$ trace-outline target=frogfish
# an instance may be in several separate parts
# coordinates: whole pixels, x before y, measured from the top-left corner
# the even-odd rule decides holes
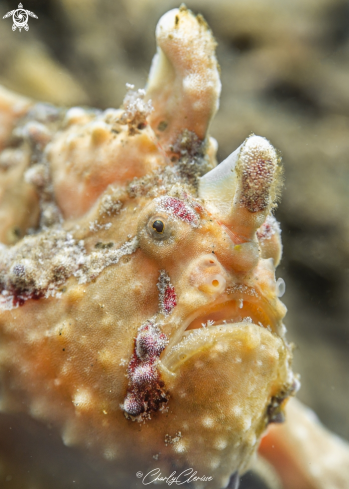
[[[248,469],[269,424],[282,421],[287,400],[299,387],[298,377],[292,371],[292,347],[286,339],[283,321],[287,309],[280,300],[285,288],[284,280],[274,278],[282,250],[280,228],[273,214],[280,195],[282,175],[281,156],[266,138],[251,133],[227,159],[216,165],[217,142],[208,135],[210,123],[218,107],[221,85],[213,35],[202,17],[183,7],[166,12],[156,27],[157,50],[144,91],[129,84],[121,109],[63,108],[30,100],[1,88],[0,95],[0,467],[1,487],[28,489],[97,488],[129,489],[169,482],[169,477],[186,478],[187,487],[218,489],[237,487],[239,476]]]

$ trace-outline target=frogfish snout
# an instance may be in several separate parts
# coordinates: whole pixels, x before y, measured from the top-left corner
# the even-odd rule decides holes
[[[224,292],[227,281],[227,273],[217,259],[213,254],[207,254],[200,257],[193,262],[190,268],[190,272],[189,281],[192,286],[196,287],[201,291],[205,293],[210,297],[215,298]]]

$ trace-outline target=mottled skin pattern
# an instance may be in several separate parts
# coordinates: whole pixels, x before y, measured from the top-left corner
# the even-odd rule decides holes
[[[95,471],[98,487],[143,487],[134,474],[160,468],[163,475],[190,468],[213,480],[191,482],[193,487],[226,488],[233,473],[244,473],[269,422],[278,421],[286,399],[298,386],[291,370],[291,351],[282,322],[286,310],[278,298],[283,288],[275,279],[275,268],[281,256],[280,230],[271,214],[278,196],[281,169],[278,155],[266,139],[252,135],[215,170],[215,142],[207,137],[208,125],[218,106],[220,87],[213,38],[204,21],[183,8],[166,13],[157,26],[158,53],[153,63],[146,92],[129,89],[122,109],[103,112],[74,108],[67,111],[22,100],[4,91],[0,91],[1,141],[1,190],[0,213],[14,209],[0,224],[1,249],[0,264],[0,338],[1,410],[4,422],[12,423],[19,412],[24,426],[29,417],[49,425],[61,435],[65,445],[79,448],[70,455],[78,468],[82,456]],[[2,477],[13,471],[12,487],[70,487],[73,472],[59,470],[56,478],[39,463],[37,454],[46,436],[39,434],[32,451],[33,462],[12,456],[13,439],[6,434],[2,441]],[[89,480],[80,477],[74,487],[89,488]],[[65,451],[55,439],[51,450]]]

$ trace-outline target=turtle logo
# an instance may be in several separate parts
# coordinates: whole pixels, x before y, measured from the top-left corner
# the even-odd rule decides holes
[[[29,30],[28,21],[29,16],[38,19],[38,18],[33,12],[23,9],[23,6],[20,2],[17,9],[9,12],[3,16],[3,19],[7,18],[11,16],[13,17],[13,21],[12,30],[14,31],[18,28],[20,32],[23,27],[27,32]]]

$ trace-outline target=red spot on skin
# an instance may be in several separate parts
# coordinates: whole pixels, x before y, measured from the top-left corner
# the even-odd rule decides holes
[[[257,232],[257,237],[260,239],[270,239],[274,232],[271,225],[268,223],[264,223],[261,227]]]
[[[166,315],[170,314],[173,309],[177,304],[177,299],[174,287],[171,283],[170,278],[165,270],[160,270],[159,280],[157,284],[160,293],[159,297],[159,301],[160,311]]]
[[[192,223],[197,221],[197,218],[193,210],[192,210],[182,201],[178,199],[171,197],[167,197],[169,198],[164,199],[164,206],[168,211],[172,212],[175,216],[184,221],[188,223]]]
[[[166,288],[163,301],[164,312],[168,315],[177,304],[177,299],[175,291],[173,285],[168,285]]]
[[[14,289],[7,290],[8,294],[8,295],[12,297],[12,306],[14,307],[19,306],[23,306],[27,300],[38,300],[44,297],[46,295],[41,291],[38,292],[36,291],[29,293],[21,291],[20,292]]]

